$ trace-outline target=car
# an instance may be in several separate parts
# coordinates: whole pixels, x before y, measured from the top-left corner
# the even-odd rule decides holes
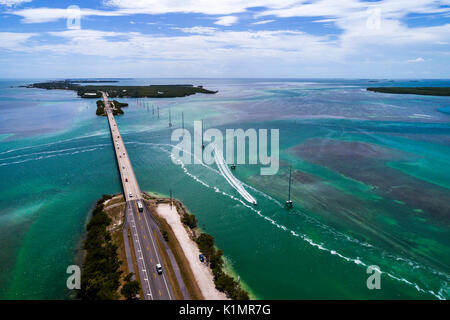
[[[125,153],[122,154],[125,155]]]
[[[129,192],[129,197],[132,198],[132,192]]]
[[[202,262],[204,262],[204,258],[203,254],[200,254],[199,256],[199,260]]]
[[[128,182],[128,179],[126,177],[125,182]]]
[[[162,274],[163,270],[162,271],[162,266],[160,264],[156,264],[156,270],[158,274]]]

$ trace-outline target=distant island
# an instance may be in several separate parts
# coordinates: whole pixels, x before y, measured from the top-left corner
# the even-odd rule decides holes
[[[32,88],[38,88],[50,90],[58,89],[61,90],[71,90],[76,91],[78,96],[82,98],[101,98],[101,94],[100,91],[106,92],[110,98],[121,98],[125,97],[130,98],[161,98],[184,97],[198,93],[213,94],[218,92],[205,89],[201,86],[194,86],[190,84],[160,85],[138,86],[126,86],[104,85],[80,85],[77,83],[94,82],[115,82],[117,81],[95,80],[63,80],[61,81],[56,81],[37,83],[31,84],[23,87]]]
[[[450,87],[371,87],[366,89],[369,91],[378,92],[382,93],[403,94],[427,95],[436,96],[450,96]]]
[[[111,105],[113,115],[115,116],[124,114],[122,107],[127,107],[129,103],[123,103],[116,101],[118,100],[114,100],[110,102],[110,107]],[[101,116],[107,116],[107,115],[105,111],[104,101],[102,100],[97,100],[96,103],[97,106],[96,115]]]
[[[68,79],[63,81],[74,83],[115,83],[120,82],[117,80],[102,80],[96,79],[92,80],[86,79]]]

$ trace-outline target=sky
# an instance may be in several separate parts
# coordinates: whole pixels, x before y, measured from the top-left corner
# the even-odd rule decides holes
[[[385,0],[381,1],[341,0],[103,0],[94,1],[80,0],[0,0],[0,78],[69,78],[82,77],[107,78],[111,77],[150,78],[237,78],[450,78],[450,0],[435,1],[425,0]]]

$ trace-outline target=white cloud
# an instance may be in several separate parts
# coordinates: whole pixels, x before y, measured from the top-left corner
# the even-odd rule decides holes
[[[330,69],[340,64],[349,68],[355,66],[373,64],[377,70],[391,61],[397,65],[399,61],[405,62],[412,57],[426,56],[429,63],[436,63],[435,55],[444,55],[450,34],[450,24],[428,27],[412,27],[402,22],[402,18],[412,13],[445,13],[448,9],[441,6],[442,1],[414,0],[386,0],[378,2],[362,2],[355,0],[319,0],[314,2],[303,0],[224,0],[220,1],[192,0],[108,0],[108,10],[81,9],[82,16],[120,16],[137,14],[180,13],[201,13],[216,19],[215,24],[228,26],[238,22],[236,14],[244,12],[251,7],[266,7],[267,9],[257,14],[256,18],[267,17],[267,20],[254,21],[255,25],[273,22],[274,17],[309,17],[314,22],[332,22],[340,30],[329,36],[323,35],[319,36],[291,30],[265,31],[222,31],[218,28],[199,26],[184,28],[173,27],[186,34],[174,36],[154,35],[125,32],[119,33],[90,30],[73,30],[51,33],[51,36],[62,38],[60,42],[39,42],[39,37],[31,38],[31,34],[1,35],[9,40],[0,45],[4,49],[63,54],[74,54],[98,57],[119,58],[130,61],[173,61],[189,61],[189,65],[203,66],[203,62],[221,70],[233,69],[243,61],[258,62],[266,68],[289,64],[309,68],[326,66]],[[20,16],[27,23],[45,22],[68,18],[66,9],[44,8],[11,11]],[[369,8],[380,8],[379,28],[368,28],[368,20],[371,14]],[[285,68],[291,73],[294,67]],[[419,63],[415,66],[427,65]]]
[[[231,14],[245,12],[247,8],[256,7],[265,7],[275,9],[288,7],[303,2],[298,0],[222,0],[218,1],[204,0],[117,0],[105,0],[104,2],[107,6],[118,9],[124,12],[135,12],[151,14],[178,13],[200,13],[210,15],[229,15]]]
[[[33,0],[0,0],[0,5],[4,5],[9,7],[17,5],[24,3],[30,2]]]
[[[186,33],[205,34],[211,34],[217,31],[217,29],[212,27],[205,27],[199,26],[196,26],[188,28],[183,28],[175,27],[171,29],[178,30],[179,30]]]
[[[315,20],[311,22],[318,23],[322,23],[333,22],[337,20],[335,19],[322,19],[318,20]]]
[[[261,25],[270,23],[276,21],[274,20],[263,20],[255,22],[251,23],[254,25]]]
[[[25,9],[9,12],[9,13],[17,15],[22,17],[22,23],[40,23],[56,21],[62,19],[66,19],[74,13],[67,9],[53,8],[48,8],[42,7],[40,8],[35,8]],[[86,9],[80,9],[80,18],[88,16],[119,16],[124,15],[117,11],[109,11]]]
[[[234,58],[238,56],[248,58],[253,56],[258,57],[271,57],[303,59],[313,59],[317,57],[321,59],[334,58],[340,56],[339,49],[333,51],[331,46],[325,42],[326,38],[311,36],[302,32],[284,31],[259,31],[255,32],[245,31],[217,31],[213,33],[204,32],[203,34],[192,33],[193,30],[184,30],[192,34],[180,36],[147,35],[136,32],[109,32],[93,30],[80,29],[55,32],[47,32],[51,36],[65,39],[56,43],[39,42],[39,38],[27,47],[27,51],[40,52],[46,51],[61,54],[73,54],[92,55],[110,57],[122,57],[142,59],[177,59],[192,60],[211,59],[216,60]],[[30,35],[17,33],[15,39],[26,40]],[[322,51],[331,53],[318,55]]]
[[[419,58],[407,60],[406,62],[411,63],[424,62],[425,60],[425,59],[421,57],[417,57]]]
[[[238,22],[238,17],[234,16],[223,16],[221,17],[220,17],[216,20],[215,24],[220,25],[226,26],[230,26]]]
[[[27,42],[29,39],[38,34],[32,33],[20,33],[4,32],[0,32],[0,49],[4,49],[18,51],[26,51],[30,49],[30,48],[26,46]]]

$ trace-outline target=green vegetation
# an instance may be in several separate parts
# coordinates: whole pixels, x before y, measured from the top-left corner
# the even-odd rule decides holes
[[[217,250],[214,244],[214,238],[210,235],[205,233],[201,233],[195,240],[200,250],[208,262],[213,272],[215,285],[218,290],[226,293],[229,298],[236,300],[249,300],[249,296],[247,292],[241,288],[239,283],[223,271],[224,260],[223,262],[223,250]],[[181,220],[187,226],[193,230],[197,225],[197,221],[194,215],[185,212]]]
[[[120,292],[127,300],[131,300],[136,299],[136,297],[140,290],[140,286],[139,282],[135,280],[131,280],[133,275],[133,273],[129,273],[125,278],[125,283],[122,288]]]
[[[144,193],[150,208],[156,211],[156,206],[160,203],[173,203],[176,207],[177,211],[181,216],[181,220],[184,225],[192,229],[191,235],[194,239],[198,246],[200,251],[206,258],[213,273],[215,285],[218,290],[225,293],[229,298],[237,300],[250,300],[248,292],[240,287],[240,283],[230,276],[225,273],[224,268],[223,251],[215,247],[214,239],[211,235],[201,232],[197,228],[197,220],[195,216],[189,213],[180,201],[173,199],[162,198],[158,195],[154,196]],[[156,215],[162,234],[167,233],[168,239],[166,240],[174,253],[176,261],[180,267],[183,279],[192,299],[200,299],[201,295],[200,290],[196,284],[196,281],[191,269],[182,249],[179,244],[172,230],[165,220]]]
[[[197,237],[196,241],[200,250],[207,260],[208,261],[213,272],[215,285],[218,290],[226,293],[229,298],[236,300],[249,300],[249,296],[247,292],[241,288],[239,282],[235,281],[232,277],[226,274],[223,270],[223,250],[217,250],[214,245],[214,239],[210,234],[202,233]]]
[[[173,231],[165,219],[156,214],[154,217],[157,221],[162,234],[169,247],[173,254],[180,271],[182,278],[191,300],[203,300],[204,298],[193,273],[188,260]],[[163,199],[151,196],[144,192],[144,196],[151,211],[157,211],[157,203],[163,202],[168,203],[168,199]],[[182,205],[177,201],[175,201],[177,208]]]
[[[369,91],[378,92],[382,93],[403,94],[429,95],[436,96],[450,96],[450,87],[372,87],[366,89]]]
[[[95,85],[80,85],[76,83],[83,83],[79,81],[63,80],[65,81],[57,81],[31,84],[25,87],[32,88],[40,88],[49,90],[56,89],[77,91],[78,96],[85,98],[100,98],[101,96],[100,91],[107,92],[109,97],[114,98],[130,97],[137,98],[141,97],[162,98],[182,97],[191,95],[198,93],[213,94],[217,92],[205,89],[201,86],[196,87],[190,84],[164,85],[134,86]]]
[[[168,230],[166,230],[162,228],[160,229],[162,230],[160,230],[163,237],[166,242],[170,241],[169,240],[169,235],[167,231]]]
[[[99,100],[95,103],[97,104],[96,115],[101,116],[106,116],[105,108],[104,106],[104,102],[101,100]]]
[[[113,116],[125,114],[124,113],[121,107],[127,107],[128,105],[127,103],[123,103],[116,101],[118,100],[114,100],[110,102],[112,108]],[[96,115],[102,116],[106,116],[105,108],[103,100],[99,100],[96,102],[97,106]]]
[[[182,222],[190,228],[193,229],[196,227],[197,227],[197,220],[195,216],[191,214],[187,213],[185,213],[182,218]]]
[[[121,275],[120,266],[122,262],[118,258],[117,251],[117,247],[111,240],[111,235],[107,228],[112,221],[103,210],[103,203],[107,200],[113,197],[108,195],[104,195],[101,199],[97,201],[96,207],[94,208],[91,219],[87,226],[87,235],[84,244],[84,248],[86,252],[81,280],[81,289],[79,295],[82,300],[111,300],[119,298],[118,289],[120,285],[120,279]]]

